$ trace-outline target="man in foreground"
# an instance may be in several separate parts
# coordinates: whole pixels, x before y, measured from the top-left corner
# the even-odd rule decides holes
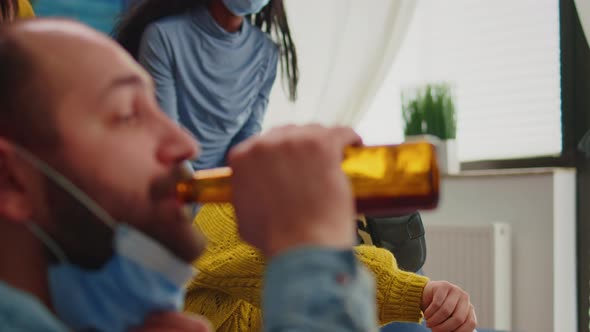
[[[79,24],[55,20],[35,20],[0,27],[0,231],[0,326],[3,331],[59,331],[78,330],[121,331],[210,331],[207,321],[180,313],[184,296],[183,285],[194,275],[189,263],[198,257],[203,246],[175,197],[174,186],[182,175],[181,163],[196,156],[198,149],[190,136],[166,118],[157,106],[151,80],[113,41]],[[353,197],[347,180],[339,167],[344,146],[360,143],[357,135],[349,128],[284,127],[244,143],[231,152],[229,163],[234,169],[234,199],[241,237],[261,250],[269,260],[264,293],[265,331],[376,331],[374,284],[352,253],[355,236]],[[297,282],[285,284],[287,278]]]

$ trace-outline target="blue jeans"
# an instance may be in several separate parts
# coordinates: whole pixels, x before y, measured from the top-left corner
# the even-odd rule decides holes
[[[415,323],[400,323],[396,322],[387,325],[381,328],[381,332],[430,332],[431,330],[424,325],[419,324]]]

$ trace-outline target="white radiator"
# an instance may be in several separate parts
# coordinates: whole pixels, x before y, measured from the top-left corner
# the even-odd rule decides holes
[[[423,272],[432,280],[447,280],[468,291],[477,314],[478,324],[481,328],[488,328],[502,330],[511,330],[511,270],[510,225],[503,223],[495,223],[484,226],[425,225],[425,233],[427,248],[427,256]]]

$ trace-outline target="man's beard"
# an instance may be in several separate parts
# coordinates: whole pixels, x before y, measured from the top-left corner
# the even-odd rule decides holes
[[[50,217],[53,221],[54,229],[46,230],[55,239],[67,256],[70,262],[83,268],[98,269],[112,257],[114,249],[113,240],[113,229],[101,220],[74,196],[50,179],[46,178],[45,183],[47,204]],[[136,211],[133,199],[122,199],[117,201],[121,214],[112,214],[113,211],[107,211],[115,220],[129,222],[132,226],[143,225],[138,229],[166,247],[181,258],[188,261],[193,259],[203,250],[203,242],[196,234],[192,234],[194,238],[191,244],[191,231],[190,221],[184,213],[172,214],[167,211]],[[149,191],[149,197],[154,206],[174,193],[175,184],[185,176],[182,170],[178,168],[173,170],[170,174],[153,182]],[[66,177],[86,194],[90,192],[77,177],[68,172]]]
[[[188,262],[197,258],[204,251],[205,242],[204,238],[200,232],[195,229],[192,225],[193,214],[187,211],[191,209],[179,209],[171,213],[160,211],[166,215],[156,216],[156,220],[152,220],[147,224],[146,233],[165,246],[180,259]],[[193,174],[188,174],[185,169],[179,166],[172,171],[169,176],[161,178],[153,182],[150,188],[150,199],[155,202],[165,200],[170,200],[171,197],[176,197],[176,184],[180,181],[185,179]]]
[[[50,231],[50,235],[55,239],[66,255],[70,262],[83,268],[94,269],[100,268],[112,255],[114,249],[112,244],[113,230],[95,215],[77,199],[50,179],[45,178],[45,189],[47,204],[49,211],[49,216],[53,222],[54,228]]]

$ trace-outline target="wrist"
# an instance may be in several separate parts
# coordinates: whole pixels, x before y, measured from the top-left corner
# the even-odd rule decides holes
[[[349,230],[339,229],[330,230],[326,228],[315,228],[303,233],[299,230],[290,232],[286,232],[280,235],[270,236],[270,243],[263,253],[267,258],[271,258],[293,250],[309,247],[338,250],[342,250],[351,249],[355,244],[356,239],[353,227]]]

